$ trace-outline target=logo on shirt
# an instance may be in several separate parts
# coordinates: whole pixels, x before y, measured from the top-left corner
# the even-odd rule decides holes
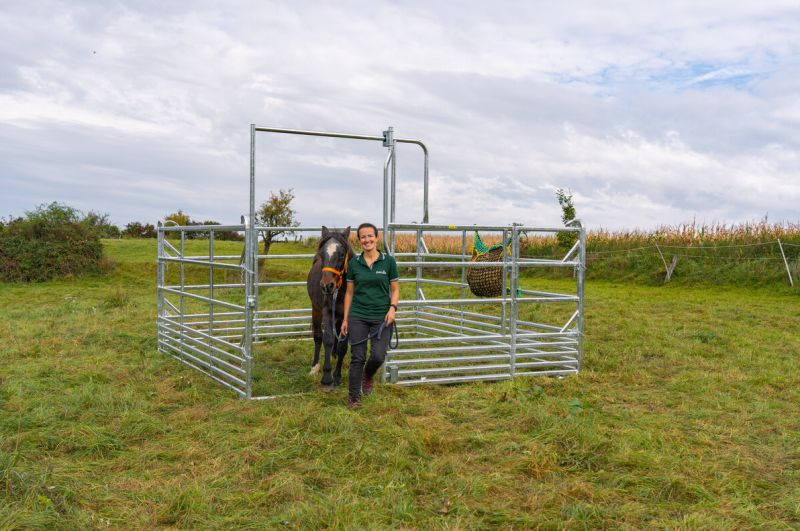
[[[379,270],[374,273],[379,274],[387,275],[387,272],[382,270]]]

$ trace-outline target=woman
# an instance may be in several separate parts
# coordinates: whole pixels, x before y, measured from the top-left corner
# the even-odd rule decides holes
[[[346,275],[347,285],[344,306],[344,318],[341,330],[343,334],[348,334],[351,345],[351,359],[349,371],[349,405],[353,410],[358,408],[362,394],[369,395],[372,391],[374,376],[384,361],[387,349],[391,339],[391,326],[394,322],[399,298],[399,275],[396,262],[393,257],[377,250],[377,228],[371,223],[362,223],[357,230],[357,236],[362,247],[362,253],[349,262]],[[377,335],[370,340],[370,358],[366,361],[367,348],[366,339],[376,333],[384,322],[385,328],[378,339]]]

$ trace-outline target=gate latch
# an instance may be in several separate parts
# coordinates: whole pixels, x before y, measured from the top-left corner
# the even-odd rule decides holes
[[[388,130],[383,132],[384,141],[383,142],[383,147],[391,147],[394,140],[393,137],[393,128],[389,126]]]
[[[247,306],[252,309],[256,308],[257,306],[257,297],[253,296],[248,296],[247,299]]]

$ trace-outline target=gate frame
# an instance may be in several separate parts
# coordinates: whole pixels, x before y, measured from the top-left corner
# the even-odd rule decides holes
[[[402,267],[415,267],[415,278],[400,281],[416,282],[415,299],[400,301],[399,322],[409,314],[413,315],[415,329],[419,332],[424,307],[447,313],[440,305],[460,305],[460,336],[434,336],[434,341],[449,337],[454,342],[468,343],[468,347],[458,347],[458,352],[470,353],[469,346],[484,341],[487,345],[474,347],[472,352],[508,351],[508,373],[497,373],[507,365],[485,366],[491,373],[403,382],[404,371],[398,358],[403,349],[390,352],[382,368],[382,381],[403,385],[506,379],[522,375],[563,375],[578,373],[582,367],[583,348],[586,230],[581,220],[573,220],[568,227],[477,226],[429,225],[428,220],[428,149],[420,140],[395,138],[392,126],[380,136],[361,135],[264,127],[251,124],[250,196],[249,216],[243,216],[241,225],[191,227],[158,225],[157,310],[158,350],[206,374],[219,383],[234,390],[241,398],[266,399],[289,395],[254,397],[252,392],[253,344],[259,338],[303,335],[293,332],[258,333],[259,329],[301,327],[304,317],[272,317],[281,314],[301,314],[312,310],[258,310],[258,286],[305,286],[305,282],[258,282],[258,259],[309,258],[315,255],[258,256],[258,231],[319,231],[322,227],[260,227],[250,221],[255,219],[255,166],[256,133],[260,132],[375,141],[380,141],[389,149],[384,165],[383,198],[383,247],[391,256],[414,257],[414,262],[397,262]],[[421,224],[396,224],[396,143],[418,144],[424,152],[423,220]],[[577,281],[577,296],[519,290],[520,267],[573,267]],[[519,257],[519,236],[524,232],[575,232],[579,239],[561,260],[527,259]],[[547,332],[518,332],[518,311],[520,302],[576,302],[576,312],[562,328],[535,323],[526,323]],[[502,264],[465,261],[466,231],[503,232],[503,243],[511,236],[510,256],[504,244]],[[503,271],[503,296],[497,299],[466,299],[464,294],[466,267],[501,267]],[[482,331],[499,327],[494,323],[480,323],[481,329],[467,328],[485,335],[464,335],[465,315],[480,316],[463,311],[465,304],[501,304],[500,334]],[[223,287],[244,288],[241,306],[214,299],[214,268],[241,270],[244,282]],[[422,233],[433,231],[462,232],[462,255],[428,253]],[[242,231],[246,239],[241,257],[215,257],[213,250],[215,231]],[[243,316],[242,335],[214,337],[215,304],[235,311],[226,313],[225,318]],[[183,251],[186,232],[209,232],[209,256],[187,257]],[[425,300],[422,285],[427,283],[461,285],[461,299]],[[454,267],[462,269],[462,283],[425,280],[421,271],[427,267]],[[185,286],[184,268],[187,264],[210,267],[209,285]],[[396,231],[415,231],[417,236],[417,250],[413,253],[394,253]],[[518,339],[525,356],[540,360],[526,365],[553,365],[554,370],[517,373]],[[186,297],[209,304],[209,313],[187,316],[183,310]],[[180,263],[180,286],[167,286],[165,276],[167,263]],[[180,251],[165,240],[166,232],[181,232]],[[209,297],[203,297],[187,293],[192,289],[209,289]],[[180,296],[180,309],[166,299],[167,294]],[[537,354],[559,357],[557,361],[541,361]],[[425,262],[426,258],[460,260],[448,262]],[[454,368],[472,372],[483,367],[472,366]],[[239,364],[239,372],[231,368],[230,357]],[[257,325],[258,321],[296,324]],[[209,343],[207,352],[199,348],[201,341]],[[433,353],[443,349],[433,348],[415,350]],[[208,325],[208,333],[198,332],[200,325]],[[239,258],[239,265],[221,261]],[[418,364],[430,358],[418,358],[410,363]],[[241,337],[239,345],[226,340]],[[229,319],[229,323],[239,323],[238,319]],[[186,322],[187,317],[201,320]],[[227,374],[222,367],[236,375]]]

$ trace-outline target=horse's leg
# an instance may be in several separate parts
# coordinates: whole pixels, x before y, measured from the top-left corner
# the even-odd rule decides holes
[[[322,342],[324,347],[324,353],[323,374],[321,382],[323,391],[331,391],[334,387],[334,381],[331,375],[332,370],[331,359],[331,353],[335,343],[335,325],[330,315],[330,304],[327,299],[323,310],[323,317],[324,321]]]
[[[345,356],[347,352],[348,345],[347,340],[339,341],[335,348],[337,352],[337,361],[333,376],[335,385],[337,386],[341,385],[341,376],[343,361]]]
[[[310,373],[308,374],[314,374],[319,372],[319,358],[323,337],[322,323],[323,317],[321,311],[315,308],[312,308],[312,321],[313,335],[315,347],[314,356]]]

